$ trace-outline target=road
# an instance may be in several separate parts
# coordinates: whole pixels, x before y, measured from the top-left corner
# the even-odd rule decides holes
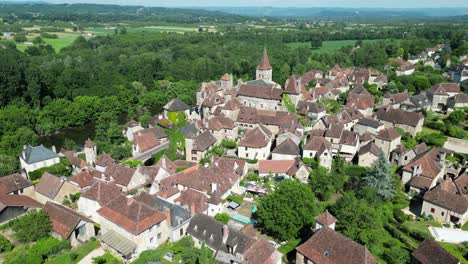
[[[165,142],[151,149],[132,158],[130,159],[135,160],[139,160],[144,162],[149,159],[155,154],[162,150],[167,148],[169,144],[169,142]]]

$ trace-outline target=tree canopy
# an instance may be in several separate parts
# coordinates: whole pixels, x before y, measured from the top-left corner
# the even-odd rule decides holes
[[[257,223],[261,230],[281,241],[287,240],[296,237],[303,228],[310,227],[314,222],[314,218],[317,214],[317,202],[312,191],[305,185],[295,180],[284,180],[277,185],[275,191],[261,198],[258,205],[257,216]]]

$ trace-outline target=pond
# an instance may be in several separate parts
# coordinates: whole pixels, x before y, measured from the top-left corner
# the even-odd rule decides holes
[[[65,128],[60,130],[55,133],[39,137],[39,142],[45,146],[49,148],[55,146],[58,152],[63,146],[66,138],[73,140],[80,148],[84,145],[85,140],[89,138],[94,140],[95,136],[95,122],[89,122],[84,125],[79,127],[75,127]],[[128,117],[126,113],[119,115],[118,122],[121,125],[126,124],[128,120]]]
[[[79,127],[66,128],[59,131],[53,134],[42,136],[39,139],[40,143],[49,148],[55,146],[58,152],[63,146],[66,138],[73,140],[78,146],[83,146],[85,140],[89,138],[94,139],[95,135],[95,125],[92,121],[83,126]]]

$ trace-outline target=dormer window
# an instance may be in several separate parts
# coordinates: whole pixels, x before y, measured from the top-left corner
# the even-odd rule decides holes
[[[325,250],[323,254],[325,256],[329,256],[329,254],[328,250]]]

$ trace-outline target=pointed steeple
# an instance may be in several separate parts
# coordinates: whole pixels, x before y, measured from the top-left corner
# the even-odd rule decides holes
[[[270,70],[272,69],[272,65],[271,67],[269,59],[267,52],[267,50],[268,49],[264,48],[262,57],[260,63],[257,67],[257,70]]]

